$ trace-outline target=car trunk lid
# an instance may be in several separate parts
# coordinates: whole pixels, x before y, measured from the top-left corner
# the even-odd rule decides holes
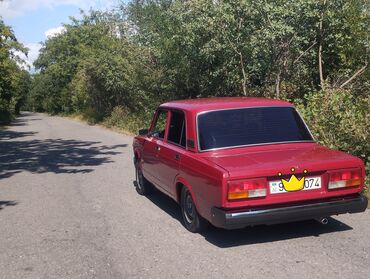
[[[203,153],[204,158],[215,163],[226,170],[229,174],[229,180],[239,180],[263,177],[267,179],[267,195],[265,198],[231,202],[227,201],[227,189],[223,189],[223,193],[225,202],[224,207],[238,207],[243,206],[280,203],[312,199],[319,199],[333,196],[344,195],[360,191],[360,187],[334,191],[328,191],[327,187],[328,181],[327,170],[361,167],[362,161],[355,157],[345,153],[327,148],[315,143],[295,143],[293,144],[279,144],[220,150],[216,152],[208,153]],[[270,182],[276,182],[282,179],[289,180],[293,173],[299,179],[303,177],[310,178],[320,178],[321,182],[321,188],[304,191],[277,193],[272,193],[270,186]]]

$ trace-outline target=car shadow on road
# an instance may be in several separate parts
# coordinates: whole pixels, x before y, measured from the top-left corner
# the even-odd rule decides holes
[[[323,225],[314,220],[310,220],[298,222],[283,224],[266,226],[264,225],[235,230],[228,230],[217,228],[210,226],[206,231],[201,234],[208,242],[220,248],[227,248],[236,246],[247,245],[293,239],[312,236],[317,238],[321,235],[336,232],[351,230],[351,227],[333,218],[329,218],[329,222],[327,225]],[[150,195],[146,197],[170,216],[182,223],[180,208],[178,204],[172,199],[157,190],[156,190]]]
[[[150,201],[173,218],[177,220],[181,223],[182,221],[181,213],[179,205],[171,198],[154,188],[150,194],[146,196]],[[135,187],[136,183],[134,180],[134,185]]]
[[[119,149],[128,145],[123,144],[108,146],[96,141],[85,141],[70,139],[49,139],[41,140],[33,138],[28,139],[29,136],[33,136],[36,132],[19,132],[7,130],[0,130],[0,179],[9,177],[17,173],[25,171],[33,173],[45,173],[49,172],[56,173],[67,173],[72,174],[93,172],[93,167],[113,162],[112,157],[114,155],[120,154]]]
[[[17,202],[13,201],[1,201],[0,199],[0,210],[1,210],[8,206],[14,206],[18,204]]]
[[[283,240],[294,239],[313,236],[318,237],[321,235],[335,232],[351,230],[351,227],[333,218],[328,218],[330,222],[326,225],[323,225],[316,221],[312,220],[268,226],[264,225],[235,230],[225,230],[217,228],[213,228],[207,231],[202,234],[207,241],[221,248],[225,248],[237,246],[279,241]]]

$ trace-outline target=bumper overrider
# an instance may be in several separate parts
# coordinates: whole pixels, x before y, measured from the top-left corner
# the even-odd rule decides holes
[[[307,203],[295,205],[270,208],[250,209],[242,211],[230,211],[214,207],[211,210],[211,222],[214,226],[229,229],[234,229],[263,224],[267,225],[290,222],[304,220],[315,219],[335,215],[349,213],[356,213],[365,211],[368,204],[367,198],[361,194],[348,197],[338,198],[334,200],[323,200],[316,202]]]

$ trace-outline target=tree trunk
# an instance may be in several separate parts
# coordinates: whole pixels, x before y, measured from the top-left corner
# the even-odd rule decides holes
[[[240,64],[243,76],[243,80],[242,84],[243,94],[245,96],[247,96],[246,84],[247,80],[245,69],[244,67],[243,56],[241,52],[239,52],[240,60]]]
[[[348,80],[341,84],[339,88],[342,88],[351,82],[357,77],[363,73],[366,69],[368,65],[368,63],[366,63],[363,67],[354,73]]]
[[[275,88],[276,98],[279,98],[280,97],[280,93],[281,77],[281,71],[279,70],[277,74],[276,79]]]
[[[320,41],[320,43],[318,53],[318,64],[319,70],[320,86],[323,91],[325,88],[323,75],[322,60],[322,45]]]
[[[325,88],[325,83],[323,75],[322,55],[322,51],[323,33],[323,25],[324,15],[324,11],[326,4],[326,0],[323,0],[322,4],[322,8],[320,16],[319,27],[319,38],[318,57],[318,64],[319,72],[320,86],[323,91]]]

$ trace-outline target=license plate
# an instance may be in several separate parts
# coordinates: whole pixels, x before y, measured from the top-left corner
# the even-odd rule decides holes
[[[306,177],[305,179],[304,188],[301,190],[309,190],[320,189],[321,187],[321,177]],[[270,193],[273,194],[284,193],[289,192],[285,190],[281,181],[281,180],[277,181],[273,181],[269,182],[270,189]]]

